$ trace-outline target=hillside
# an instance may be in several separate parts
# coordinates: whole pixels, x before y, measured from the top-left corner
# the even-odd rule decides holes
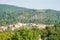
[[[50,9],[40,9],[42,10],[31,9],[20,7],[10,5],[0,4],[0,26],[5,25],[7,25],[19,22],[26,23],[36,23],[49,24],[56,24],[60,22],[60,11],[58,11]]]

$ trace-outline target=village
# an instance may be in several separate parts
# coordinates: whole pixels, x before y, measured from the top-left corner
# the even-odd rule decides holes
[[[49,25],[41,24],[29,23],[16,23],[18,24],[13,24],[6,26],[0,26],[0,31],[5,31],[10,29],[10,30],[14,31],[14,30],[19,28],[22,27],[32,28],[33,26],[37,26],[36,27],[41,29],[46,27],[47,26],[52,26],[54,25]]]

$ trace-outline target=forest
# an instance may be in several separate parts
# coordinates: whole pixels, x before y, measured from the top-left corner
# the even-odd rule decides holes
[[[5,26],[10,24],[14,24],[19,22],[24,23],[34,23],[38,24],[36,23],[45,24],[56,24],[60,22],[60,11],[49,9],[43,9],[39,10],[35,9],[31,9],[22,7],[12,6],[13,5],[0,4],[0,26]]]

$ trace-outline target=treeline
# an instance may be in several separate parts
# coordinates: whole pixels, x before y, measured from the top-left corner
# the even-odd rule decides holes
[[[44,29],[40,29],[35,26],[31,28],[22,27],[22,28],[17,29],[13,31],[12,30],[0,31],[0,40],[40,40],[38,39],[47,40],[60,40],[60,24],[57,24],[53,26],[48,26]]]
[[[10,5],[0,4],[0,26],[6,26],[4,25],[14,24],[18,22],[27,23],[35,23],[48,24],[56,24],[60,22],[60,11],[58,11],[50,9],[43,9],[41,10],[31,9],[20,7],[12,6]]]

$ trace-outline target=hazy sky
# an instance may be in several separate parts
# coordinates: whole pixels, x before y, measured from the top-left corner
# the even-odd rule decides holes
[[[0,0],[0,4],[6,4],[18,6],[23,7],[35,9],[51,9],[60,10],[60,0]]]

